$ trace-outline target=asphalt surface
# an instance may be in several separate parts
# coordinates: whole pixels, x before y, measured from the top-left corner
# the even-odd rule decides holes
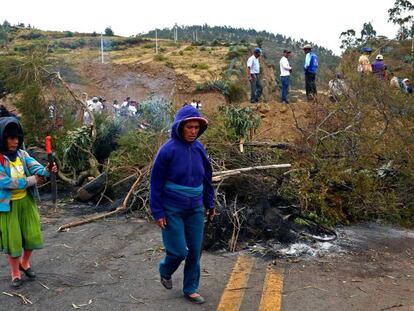
[[[152,310],[259,310],[414,310],[414,232],[364,225],[346,229],[348,238],[344,252],[322,256],[290,258],[263,258],[246,253],[204,253],[202,259],[202,271],[200,292],[208,301],[203,305],[195,306],[182,297],[182,266],[173,277],[174,286],[172,290],[165,290],[159,282],[158,263],[164,254],[159,230],[155,225],[134,217],[121,216],[74,228],[66,232],[56,232],[58,226],[74,218],[73,209],[54,212],[44,207],[42,220],[45,238],[45,248],[34,253],[31,267],[39,274],[35,281],[26,280],[19,290],[11,290],[8,266],[5,254],[0,262],[0,310]],[[27,298],[32,304],[25,305],[22,297]]]

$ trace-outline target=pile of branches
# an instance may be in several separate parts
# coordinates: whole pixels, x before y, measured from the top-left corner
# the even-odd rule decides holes
[[[364,220],[379,220],[411,226],[414,222],[413,190],[414,186],[414,98],[390,87],[387,81],[382,81],[373,76],[359,76],[354,69],[355,60],[345,58],[342,67],[346,82],[349,87],[349,96],[336,103],[332,103],[322,99],[316,103],[307,124],[301,124],[296,120],[296,125],[301,137],[296,141],[297,150],[292,155],[296,165],[295,171],[291,175],[290,182],[281,190],[285,197],[293,197],[299,200],[302,211],[308,214],[315,215],[331,224],[352,222]]]

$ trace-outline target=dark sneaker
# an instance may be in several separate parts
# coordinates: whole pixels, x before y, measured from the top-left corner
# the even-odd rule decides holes
[[[23,283],[21,279],[22,278],[16,278],[12,280],[11,285],[13,288],[17,288],[21,287]]]
[[[36,278],[36,274],[29,266],[29,268],[25,270],[20,264],[19,267],[20,271],[22,271],[27,277],[32,279]]]
[[[172,278],[169,279],[161,277],[161,284],[167,289],[172,289],[173,285],[172,284]]]
[[[196,296],[192,297],[189,295],[184,295],[185,298],[191,302],[197,304],[201,304],[205,303],[205,299],[200,295],[199,294]]]

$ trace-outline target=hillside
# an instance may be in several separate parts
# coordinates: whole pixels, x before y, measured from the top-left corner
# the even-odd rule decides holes
[[[277,79],[279,76],[279,61],[282,56],[282,50],[287,49],[292,50],[291,57],[291,64],[294,69],[292,77],[292,84],[293,88],[302,88],[304,83],[302,71],[304,56],[302,48],[305,44],[311,44],[318,55],[320,66],[320,70],[318,78],[322,85],[326,85],[328,81],[332,78],[339,63],[340,58],[334,55],[332,51],[304,39],[295,40],[282,34],[275,34],[264,31],[258,31],[251,29],[236,28],[225,26],[216,26],[214,27],[206,25],[200,26],[194,25],[192,26],[181,26],[177,27],[178,37],[181,40],[191,41],[195,44],[204,44],[207,42],[214,45],[230,45],[247,43],[253,46],[260,45],[263,49],[263,55],[267,62],[274,67]],[[157,31],[158,38],[173,39],[174,29],[165,28]],[[155,30],[153,30],[141,35],[144,37],[155,38]]]

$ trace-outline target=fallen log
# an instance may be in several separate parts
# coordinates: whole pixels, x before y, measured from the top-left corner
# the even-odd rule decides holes
[[[74,221],[70,223],[60,226],[58,229],[59,232],[63,231],[67,229],[89,223],[108,217],[115,215],[126,210],[127,210],[129,201],[134,192],[134,191],[143,179],[149,172],[149,167],[145,167],[142,171],[140,171],[136,180],[130,189],[123,201],[122,205],[110,212],[100,213],[91,217]]]
[[[230,170],[213,172],[213,176],[212,181],[214,182],[218,182],[230,176],[241,174],[242,172],[246,172],[256,170],[266,170],[271,169],[286,168],[290,168],[292,164],[276,164],[272,165],[258,166],[242,168]]]
[[[225,178],[232,176],[241,174],[241,172],[239,171],[234,171],[236,172],[231,172],[226,174],[214,176],[212,177],[212,181],[215,182],[219,182],[223,180]]]
[[[107,182],[107,176],[106,172],[104,172],[94,179],[90,181],[85,185],[78,189],[76,198],[81,201],[86,202],[90,200],[92,198],[100,193],[104,189]]]
[[[265,170],[269,169],[286,168],[290,168],[291,166],[291,164],[272,164],[274,165],[255,166],[251,167],[241,168],[230,170],[213,172],[213,176],[223,175],[235,172],[245,172],[255,170]]]
[[[290,143],[286,142],[262,142],[256,141],[258,142],[251,141],[253,142],[248,142],[244,143],[244,146],[261,147],[275,148],[282,149],[290,149],[294,147],[294,145]]]

